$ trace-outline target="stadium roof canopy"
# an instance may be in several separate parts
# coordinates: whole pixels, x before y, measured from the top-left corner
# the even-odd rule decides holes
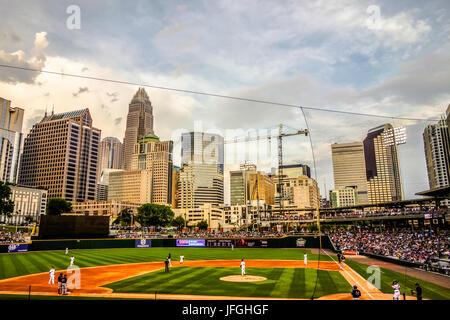
[[[325,211],[350,210],[357,209],[381,207],[384,208],[399,208],[404,207],[410,205],[419,205],[430,204],[434,205],[435,198],[421,198],[419,199],[405,200],[388,202],[384,202],[373,204],[362,204],[351,206],[340,207],[332,208],[320,208],[320,211]]]
[[[442,187],[441,187],[428,190],[416,193],[416,195],[432,197],[445,199],[449,199],[450,197],[450,185]]]

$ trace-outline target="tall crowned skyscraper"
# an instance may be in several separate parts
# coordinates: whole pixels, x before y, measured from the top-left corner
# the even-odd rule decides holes
[[[403,191],[398,153],[398,144],[405,143],[405,139],[402,135],[402,131],[399,131],[390,124],[385,124],[369,130],[367,137],[363,140],[364,150],[369,203],[377,203],[403,200]]]
[[[48,198],[60,197],[73,202],[79,202],[96,199],[96,187],[99,158],[99,148],[101,131],[92,126],[92,119],[88,108],[75,111],[58,114],[45,115],[43,119],[34,125],[25,139],[19,177],[19,184],[34,187],[41,186],[48,189]]]
[[[129,105],[129,111],[127,117],[126,129],[123,144],[123,167],[126,171],[131,169],[132,157],[134,149],[134,145],[141,139],[148,134],[154,134],[153,127],[153,108],[149,98],[144,88],[139,88]]]
[[[4,99],[0,97],[0,181],[11,182],[16,182],[18,170],[20,147],[22,140],[22,129],[24,110],[20,108],[11,108],[11,101]]]
[[[182,135],[182,145],[181,154],[182,166],[179,177],[178,200],[178,208],[197,208],[203,204],[207,203],[221,205],[224,201],[223,177],[224,163],[224,138],[216,134],[212,134],[199,132],[190,132]]]

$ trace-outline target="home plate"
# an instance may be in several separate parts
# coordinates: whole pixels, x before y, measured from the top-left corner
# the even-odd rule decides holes
[[[236,282],[252,282],[263,281],[267,280],[267,278],[259,276],[245,275],[244,276],[238,275],[233,275],[229,276],[222,277],[219,279],[223,281]]]

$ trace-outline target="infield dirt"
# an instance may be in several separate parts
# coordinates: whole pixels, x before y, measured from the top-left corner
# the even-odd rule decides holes
[[[81,289],[71,289],[71,296],[131,298],[151,299],[156,298],[153,294],[135,294],[113,293],[112,289],[101,286],[165,268],[163,262],[126,264],[81,268]],[[381,292],[348,266],[342,267],[335,262],[329,261],[309,261],[306,266],[303,261],[295,260],[247,260],[246,265],[250,268],[311,268],[329,271],[339,271],[351,285],[357,284],[360,288],[365,299],[391,299],[392,295],[386,295]],[[0,280],[0,294],[27,294],[30,287],[32,294],[43,295],[57,295],[57,286],[48,284],[48,272]],[[174,262],[173,267],[236,267],[237,273],[239,273],[240,260],[197,260],[195,261],[184,261],[183,265]],[[199,296],[185,295],[169,295],[158,295],[158,299],[234,299],[238,298],[245,299],[245,297]],[[339,294],[322,297],[321,299],[344,300],[352,299],[350,294]],[[57,270],[56,275],[62,272],[67,270]],[[267,299],[253,297],[250,299]]]

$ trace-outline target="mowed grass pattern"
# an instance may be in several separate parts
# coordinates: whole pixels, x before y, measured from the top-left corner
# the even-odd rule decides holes
[[[74,264],[82,268],[86,267],[147,262],[164,261],[170,252],[174,261],[178,260],[180,255],[184,255],[186,260],[217,260],[244,259],[303,260],[303,255],[306,250],[309,261],[318,260],[318,255],[311,254],[310,250],[298,249],[243,248],[237,248],[233,250],[226,248],[154,248],[98,249],[70,250],[66,256],[64,250],[52,251],[41,251],[22,253],[0,254],[0,279],[2,279],[36,273],[46,272],[53,266],[58,270],[67,268],[70,262],[70,257],[72,254],[75,258]],[[330,261],[329,256],[321,255],[321,261]]]
[[[411,290],[415,290],[415,283],[419,283],[423,290],[423,298],[434,300],[450,300],[450,289],[440,286],[415,278],[411,277],[406,274],[406,279],[404,274],[380,267],[381,275],[380,282],[381,286],[380,290],[384,293],[393,294],[392,284],[393,280],[397,280],[401,287],[401,293],[405,292],[407,295],[411,295]],[[354,270],[367,280],[372,274],[367,273],[367,265],[347,259],[346,263]]]
[[[106,285],[115,292],[126,293],[169,294],[231,296],[289,298],[298,298],[309,299],[313,294],[316,283],[317,270],[300,268],[246,268],[246,274],[264,277],[268,279],[260,282],[234,282],[220,281],[221,277],[240,274],[240,268],[206,267],[175,267],[169,273],[159,270]],[[320,270],[318,280],[315,297],[336,293],[351,293],[351,287],[338,271],[324,271]]]

